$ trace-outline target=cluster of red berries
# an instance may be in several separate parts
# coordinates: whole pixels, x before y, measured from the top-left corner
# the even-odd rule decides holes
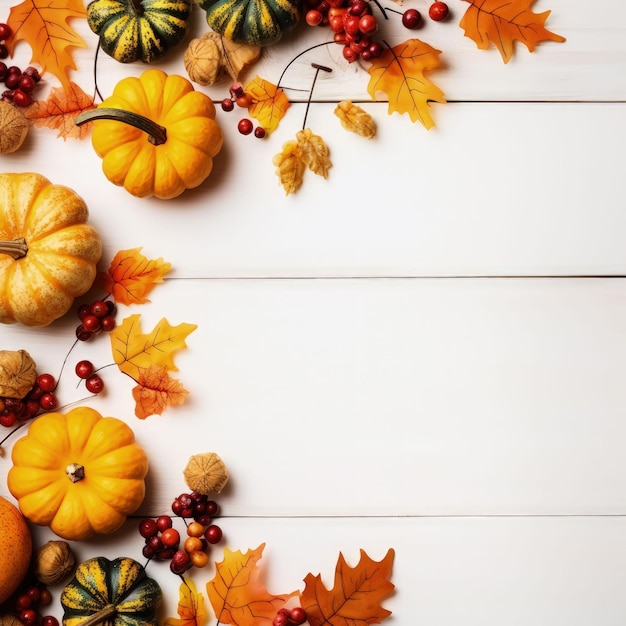
[[[16,617],[25,626],[59,626],[59,622],[57,618],[51,615],[42,615],[42,608],[48,606],[52,603],[52,595],[46,586],[30,584],[24,586],[14,594],[12,607]]]
[[[56,394],[55,396],[56,382],[54,376],[48,373],[44,373],[37,376],[35,383],[25,397],[21,399],[17,398],[4,397],[0,397],[0,426],[11,428],[19,421],[24,421],[32,418],[43,412],[50,411],[56,409],[58,405]]]
[[[221,107],[223,111],[228,112],[233,111],[236,106],[246,109],[253,103],[252,96],[244,91],[244,88],[238,83],[233,83],[229,89],[230,97],[225,98],[221,103]],[[254,127],[253,122],[248,118],[242,118],[238,123],[238,131],[243,135],[248,135],[253,133],[255,137],[261,139],[265,137],[267,131],[261,126]]]
[[[180,576],[193,567],[202,568],[209,564],[209,547],[220,542],[223,536],[221,528],[212,521],[219,513],[218,504],[203,494],[193,492],[180,494],[172,503],[172,511],[176,517],[189,518],[191,522],[186,522],[186,536],[183,540],[179,531],[173,527],[173,518],[167,514],[155,518],[143,518],[139,524],[139,533],[146,540],[141,554],[146,558],[170,562],[170,570],[175,574]]]
[[[78,307],[77,313],[80,323],[76,329],[76,338],[81,341],[86,341],[90,339],[96,334],[102,331],[109,332],[114,329],[116,325],[115,314],[115,303],[110,300],[97,300],[91,303],[85,303]]]
[[[307,621],[306,611],[301,607],[297,606],[290,609],[283,608],[278,611],[272,622],[273,626],[298,626]]]
[[[85,387],[90,393],[97,394],[101,393],[104,389],[104,382],[100,375],[95,372],[95,368],[92,362],[88,360],[80,360],[75,367],[75,373],[80,379],[85,380]]]

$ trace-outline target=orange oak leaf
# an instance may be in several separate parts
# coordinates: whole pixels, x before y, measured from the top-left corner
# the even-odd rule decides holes
[[[290,102],[283,90],[270,82],[258,76],[254,77],[243,90],[252,97],[252,103],[248,108],[249,114],[258,121],[268,135],[276,129],[290,106]]]
[[[38,127],[47,127],[53,130],[58,130],[58,136],[66,140],[67,138],[82,139],[89,135],[89,130],[84,126],[75,125],[75,118],[83,111],[95,108],[93,97],[88,95],[75,83],[71,82],[65,89],[57,87],[52,88],[47,100],[37,100],[30,106],[25,109],[25,116]]]
[[[230,624],[238,626],[270,626],[278,610],[283,607],[289,598],[299,595],[299,591],[281,595],[270,594],[260,580],[260,569],[258,564],[265,546],[264,543],[255,549],[244,553],[224,548],[224,560],[216,564],[216,575],[207,584],[208,597],[219,623]]]
[[[141,253],[142,247],[118,251],[112,260],[107,272],[101,272],[98,276],[98,285],[111,294],[116,303],[127,305],[149,303],[147,296],[157,283],[163,283],[163,276],[168,273],[172,265],[161,258],[150,260]]]
[[[182,405],[189,394],[180,382],[170,376],[166,367],[161,365],[152,365],[146,369],[142,369],[139,373],[136,387],[131,391],[136,404],[135,415],[140,419],[144,419],[152,415],[161,415],[168,406]]]
[[[551,11],[546,11],[539,14],[533,13],[530,7],[536,0],[464,0],[471,4],[460,21],[460,25],[465,31],[465,35],[476,43],[479,49],[488,49],[492,43],[499,51],[505,64],[509,62],[514,52],[514,44],[516,40],[522,42],[532,53],[537,44],[543,41],[565,42],[565,38],[549,31],[543,26]]]
[[[163,626],[203,626],[207,621],[207,615],[204,604],[204,598],[202,594],[197,592],[195,584],[191,578],[187,578],[180,584],[179,591],[179,601],[177,609],[179,618],[165,618]]]
[[[165,318],[161,319],[150,333],[145,334],[141,332],[141,315],[135,314],[126,318],[109,333],[111,343],[113,358],[120,370],[138,382],[143,371],[154,365],[165,367],[169,371],[177,371],[173,358],[174,353],[181,349],[186,347],[186,337],[196,329],[198,325],[183,323],[172,327]]]
[[[32,52],[32,61],[40,64],[42,73],[48,71],[58,78],[64,88],[68,88],[70,83],[67,69],[77,69],[71,54],[71,48],[86,47],[86,43],[69,25],[69,19],[86,17],[86,11],[83,0],[26,0],[11,8],[7,22],[14,34],[5,42],[11,56],[18,41],[23,40],[30,45]]]
[[[359,562],[354,568],[348,566],[341,552],[336,567],[333,588],[329,590],[325,587],[319,574],[315,576],[309,573],[304,580],[305,584],[301,599],[302,606],[305,610],[310,626],[362,626],[379,623],[392,613],[380,605],[381,601],[393,591],[394,586],[389,580],[395,552],[390,548],[384,558],[379,562],[374,561],[362,549]]]
[[[389,99],[388,113],[408,114],[412,122],[419,121],[427,130],[435,125],[429,111],[429,102],[434,101],[445,104],[444,93],[424,76],[424,72],[438,68],[441,63],[439,59],[440,51],[417,39],[411,39],[391,48],[386,48],[382,55],[374,61],[368,69],[369,75],[368,92],[375,101],[380,92],[384,93]]]

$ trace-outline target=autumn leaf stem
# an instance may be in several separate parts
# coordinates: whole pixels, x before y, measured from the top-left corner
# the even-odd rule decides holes
[[[332,72],[332,69],[326,66],[320,65],[315,63],[311,63],[312,67],[316,69],[313,79],[311,87],[308,98],[303,121],[302,130],[306,129],[306,123],[314,89],[318,76],[320,71],[324,71],[329,73]]]
[[[319,43],[305,49],[292,58],[289,62],[284,68],[277,82],[276,87],[280,87],[282,79],[289,68],[296,60],[305,54],[317,48],[324,46],[332,45],[336,45],[335,41],[326,41],[328,42]]]

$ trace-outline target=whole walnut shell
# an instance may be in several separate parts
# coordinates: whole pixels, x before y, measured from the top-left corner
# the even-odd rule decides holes
[[[21,147],[28,133],[30,123],[24,114],[15,106],[4,101],[0,101],[0,154],[6,154],[14,152]]]
[[[188,463],[183,472],[185,480],[189,488],[201,494],[207,495],[213,492],[220,493],[230,477],[223,460],[215,452],[209,452],[194,455],[189,459]]]
[[[10,398],[21,399],[25,397],[34,385],[37,377],[36,365],[29,353],[24,350],[13,351],[7,350],[0,350],[0,396]]]
[[[34,573],[37,580],[46,585],[54,585],[59,583],[72,574],[76,565],[76,558],[68,543],[60,540],[50,540],[36,551],[34,559]]]
[[[16,616],[11,614],[8,614],[0,616],[0,626],[22,626],[22,624]]]
[[[195,38],[191,40],[184,55],[184,65],[189,77],[192,81],[204,86],[210,86],[215,84],[221,76],[222,72],[222,53],[219,42],[219,36],[215,33],[210,33],[216,37],[210,36],[205,36],[201,38]]]

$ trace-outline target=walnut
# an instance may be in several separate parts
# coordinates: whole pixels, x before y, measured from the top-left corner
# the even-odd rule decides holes
[[[215,452],[208,452],[194,455],[189,459],[188,463],[183,472],[185,480],[189,488],[201,494],[207,495],[213,492],[220,493],[229,479],[229,475],[225,465],[221,458]]]
[[[0,350],[0,396],[8,398],[23,399],[34,386],[37,377],[36,366],[35,362],[26,350],[13,351],[5,350]]]
[[[46,585],[53,585],[61,582],[73,572],[76,564],[76,558],[67,542],[59,540],[51,540],[39,548],[35,554],[34,563],[34,569],[35,577],[42,583]]]
[[[28,133],[29,127],[29,121],[23,113],[16,106],[0,100],[0,154],[6,154],[14,152],[21,147]]]

